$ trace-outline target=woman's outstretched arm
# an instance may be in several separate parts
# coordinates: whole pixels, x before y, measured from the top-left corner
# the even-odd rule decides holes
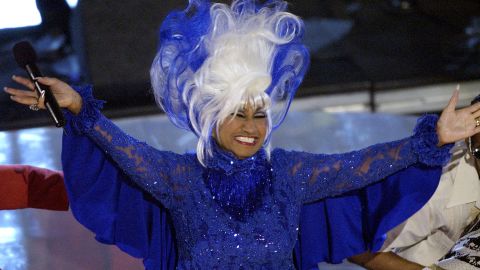
[[[449,103],[440,116],[432,115],[426,115],[420,118],[412,136],[401,140],[374,145],[361,150],[347,153],[330,155],[295,152],[288,154],[290,174],[300,180],[300,189],[305,193],[304,201],[308,202],[340,194],[367,186],[409,166],[419,163],[429,166],[442,166],[447,162],[450,156],[449,151],[453,142],[472,136],[480,131],[480,127],[476,125],[476,120],[480,115],[480,103],[459,110],[455,109],[458,98],[458,91],[455,91]]]
[[[97,240],[103,243],[116,245],[131,256],[144,258],[144,264],[147,269],[173,269],[175,264],[175,248],[166,211],[158,201],[145,191],[143,186],[141,186],[128,175],[145,165],[134,163],[127,155],[126,162],[130,167],[119,169],[126,164],[116,162],[126,153],[114,147],[116,146],[125,147],[121,144],[115,145],[109,142],[109,136],[94,129],[95,124],[104,123],[103,129],[110,125],[109,131],[113,142],[113,134],[117,132],[126,141],[131,140],[132,145],[136,145],[136,141],[123,133],[99,112],[102,103],[92,98],[90,88],[79,88],[77,92],[64,82],[51,78],[39,78],[42,84],[49,85],[60,106],[68,110],[67,115],[68,120],[63,138],[62,159],[65,181],[65,185],[73,214],[80,223],[95,233]],[[33,91],[10,88],[5,88],[6,92],[12,95],[12,100],[25,105],[31,105],[37,103],[37,98]],[[165,193],[162,204],[168,204],[175,200],[169,198],[170,194],[168,188],[159,189],[158,197]],[[33,86],[27,78],[17,77],[12,78],[17,82],[32,90]],[[146,146],[145,151],[157,151]],[[43,108],[43,103],[40,99],[38,106]],[[138,142],[140,149],[144,145]],[[115,161],[110,153],[117,157]],[[88,98],[83,98],[81,94]]]
[[[168,208],[183,198],[175,194],[186,194],[188,188],[181,180],[185,178],[189,172],[193,162],[188,162],[186,156],[166,151],[160,151],[126,134],[99,112],[104,103],[93,98],[91,87],[78,87],[74,89],[67,84],[55,78],[38,78],[39,82],[49,86],[62,108],[66,108],[67,128],[78,134],[85,135],[102,149],[117,165],[126,175],[144,190],[150,193],[166,207]],[[10,88],[6,88],[6,92],[10,94],[13,100],[19,103],[29,105],[37,103],[36,92]],[[33,86],[29,79],[17,76],[12,79],[33,91]],[[38,100],[38,106],[44,109],[43,100]],[[69,136],[73,134],[65,134]]]

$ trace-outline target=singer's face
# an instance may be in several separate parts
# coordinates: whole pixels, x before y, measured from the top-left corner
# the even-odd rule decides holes
[[[217,142],[222,149],[232,152],[238,159],[244,159],[254,155],[262,146],[265,139],[267,128],[267,114],[263,108],[254,109],[251,105],[246,105],[244,108],[239,110],[237,114],[232,113],[230,117],[228,117],[220,124],[218,134],[214,135]]]

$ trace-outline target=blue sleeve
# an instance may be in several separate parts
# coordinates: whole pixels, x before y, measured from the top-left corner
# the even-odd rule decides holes
[[[290,174],[299,181],[302,199],[304,203],[311,202],[328,197],[337,196],[346,192],[365,187],[412,165],[419,163],[429,166],[436,166],[445,164],[450,156],[449,150],[453,144],[437,148],[438,140],[436,133],[436,124],[438,117],[433,115],[428,115],[419,119],[413,136],[401,140],[374,145],[364,149],[347,153],[330,155],[295,152],[290,153]]]
[[[310,204],[304,205],[301,214],[299,230],[299,237],[295,249],[296,262],[300,269],[318,269],[318,262],[341,263],[343,259],[368,251],[378,251],[382,246],[387,232],[404,221],[416,212],[430,199],[437,187],[441,176],[441,166],[430,167],[420,164],[416,164],[394,174],[379,182],[362,189],[353,191],[334,198],[328,198]]]
[[[66,187],[73,215],[83,225],[94,233],[97,240],[103,243],[116,245],[122,250],[132,256],[142,258],[146,269],[151,270],[155,269],[170,270],[175,268],[175,260],[176,254],[171,223],[164,207],[148,193],[144,191],[126,175],[106,153],[90,138],[79,132],[73,121],[68,121],[63,139],[62,162]]]
[[[171,226],[166,210],[157,202],[153,200],[150,196],[132,184],[131,180],[117,168],[111,160],[87,136],[74,135],[67,125],[68,135],[63,137],[62,161],[66,186],[72,212],[77,220],[88,229],[95,233],[97,240],[103,243],[117,245],[120,249],[134,257],[143,258],[146,269],[174,269],[175,259],[175,252],[174,241],[172,237]]]
[[[183,181],[193,165],[186,156],[167,151],[160,151],[127,135],[101,113],[101,103],[93,98],[91,87],[75,88],[82,97],[83,102],[82,109],[78,115],[74,115],[70,112],[66,112],[67,121],[72,128],[69,134],[86,135],[93,142],[137,185],[162,203],[164,207],[171,208],[181,203],[185,194],[190,190],[187,182]]]

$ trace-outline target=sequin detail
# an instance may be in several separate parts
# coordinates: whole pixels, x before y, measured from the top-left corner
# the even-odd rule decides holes
[[[91,129],[96,121],[100,115],[100,111],[103,107],[105,101],[95,99],[93,96],[93,89],[91,85],[85,86],[73,86],[73,89],[79,93],[82,98],[82,106],[81,110],[77,116],[73,114],[68,110],[64,109],[64,114],[66,118],[72,125],[75,131],[80,134],[84,131]]]
[[[213,149],[215,158],[210,158],[207,162],[206,176],[203,178],[212,195],[213,199],[223,208],[223,210],[233,216],[236,220],[244,221],[247,216],[260,206],[265,193],[271,186],[271,167],[267,159],[265,151],[263,149],[257,152],[254,156],[241,160],[237,159],[233,154],[224,151],[215,143]]]
[[[424,115],[417,120],[417,124],[414,130],[414,134],[413,147],[419,158],[420,162],[433,166],[442,166],[446,165],[450,157],[449,153],[454,144],[448,144],[442,147],[436,147],[438,143],[438,138],[436,135],[436,124],[438,120],[438,116],[434,115]]]

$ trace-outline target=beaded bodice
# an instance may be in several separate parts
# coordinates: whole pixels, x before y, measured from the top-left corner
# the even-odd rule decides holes
[[[229,208],[227,204],[229,200],[219,200],[217,196],[207,184],[204,177],[206,169],[198,165],[195,155],[183,156],[198,166],[191,172],[189,184],[190,191],[185,193],[181,203],[175,203],[175,207],[170,208],[176,233],[177,242],[179,253],[179,269],[241,269],[242,265],[246,269],[293,269],[292,251],[296,241],[301,201],[291,192],[292,188],[285,181],[273,181],[266,185],[258,184],[263,190],[258,188],[248,191],[258,195],[251,209],[246,205],[249,210],[239,215],[234,211],[239,211],[238,207]],[[272,166],[272,175],[275,180],[275,170],[276,166]],[[241,193],[236,185],[229,189],[236,190]],[[243,175],[247,172],[236,172]],[[265,158],[262,162],[268,162]]]
[[[212,195],[212,197],[222,208],[226,212],[234,218],[243,221],[262,204],[265,194],[272,192],[272,170],[271,165],[266,159],[266,154],[263,149],[257,152],[254,156],[241,160],[236,159],[231,153],[224,151],[214,144],[214,158],[209,158],[207,164],[203,177],[203,180]]]

